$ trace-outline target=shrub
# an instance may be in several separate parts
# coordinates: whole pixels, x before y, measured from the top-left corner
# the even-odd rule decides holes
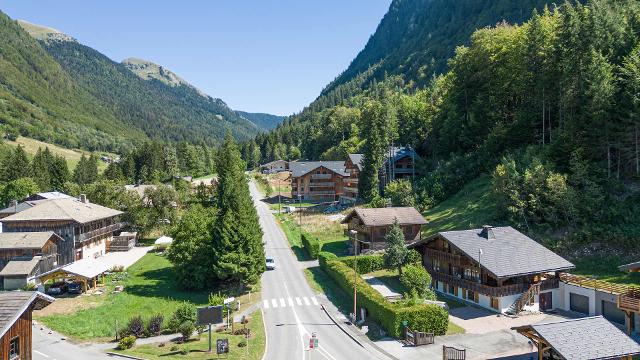
[[[358,267],[358,272],[364,274],[384,269],[384,258],[382,254],[373,254],[371,255],[358,255],[357,263]],[[353,269],[354,263],[354,259],[353,255],[348,257],[342,257],[338,259],[349,267]]]
[[[418,296],[422,297],[426,295],[430,291],[429,287],[431,283],[431,277],[423,266],[409,265],[404,267],[402,275],[400,275],[400,282],[411,292],[415,292]]]
[[[320,252],[318,255],[318,256],[319,263],[322,267],[324,263],[325,265],[327,261],[334,260],[338,259],[338,256],[332,253],[326,252]]]
[[[130,319],[128,324],[127,327],[128,333],[136,337],[142,337],[144,334],[145,327],[144,326],[144,322],[141,316],[135,316]]]
[[[121,350],[125,350],[129,349],[133,347],[136,341],[136,337],[132,335],[131,335],[121,339],[118,344],[118,348]]]
[[[391,335],[395,337],[400,337],[402,333],[402,321],[407,321],[410,328],[418,331],[431,332],[438,336],[446,333],[448,326],[448,311],[436,305],[422,303],[414,305],[406,305],[390,303],[385,298],[362,279],[355,279],[358,293],[359,306],[366,308],[370,317],[377,322]],[[340,259],[327,257],[322,252],[320,265],[335,282],[349,294],[352,294],[354,285],[353,270]]]
[[[308,254],[312,259],[317,259],[319,254],[321,250],[322,244],[318,238],[314,236],[307,234],[302,233],[302,244],[304,248]]]
[[[183,340],[183,341],[187,341],[192,335],[195,329],[194,323],[191,321],[184,321],[179,327],[179,331],[182,336]]]
[[[161,332],[164,319],[164,316],[161,314],[156,314],[149,319],[147,327],[147,330],[150,335],[159,335]]]
[[[179,332],[179,328],[181,324],[187,321],[189,321],[194,324],[196,320],[196,307],[192,303],[185,302],[179,306],[174,313],[171,318],[168,325],[170,330],[174,331]]]
[[[179,347],[177,345],[173,345],[172,347],[171,345],[170,351],[174,352],[179,350]]]
[[[238,347],[246,347],[247,345],[247,344],[246,340],[242,340],[238,343]]]

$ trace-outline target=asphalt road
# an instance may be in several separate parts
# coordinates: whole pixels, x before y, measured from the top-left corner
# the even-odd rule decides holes
[[[112,357],[104,353],[99,349],[92,345],[78,345],[62,339],[62,335],[53,332],[49,335],[49,330],[45,328],[41,330],[42,326],[34,322],[32,326],[33,333],[32,342],[32,356],[34,360],[95,360],[116,359],[120,357]]]
[[[264,234],[266,256],[275,259],[276,269],[264,273],[262,277],[262,304],[267,336],[267,350],[266,359],[285,359],[292,360],[319,359],[334,360],[385,359],[378,354],[371,353],[354,341],[335,325],[322,309],[321,304],[334,308],[325,298],[317,296],[307,282],[300,264],[295,257],[283,232],[277,224],[271,211],[267,205],[259,200],[261,197],[254,183],[250,182],[250,188]],[[309,340],[313,333],[317,335],[319,347],[309,351]]]

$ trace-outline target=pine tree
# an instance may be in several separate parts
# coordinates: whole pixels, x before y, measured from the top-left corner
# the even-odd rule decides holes
[[[48,152],[48,147],[46,152],[39,148],[33,158],[31,164],[31,176],[38,186],[38,187],[44,191],[51,191],[50,170],[51,164],[53,160],[50,152]]]
[[[245,164],[242,160],[239,150],[228,131],[219,152],[217,164],[218,178],[218,186],[216,196],[218,213],[213,230],[213,247],[214,271],[216,278],[222,281],[229,281],[240,284],[251,284],[257,282],[265,266],[265,258],[262,240],[262,233],[257,214],[252,202],[245,173]]]
[[[362,136],[365,141],[363,155],[363,169],[359,176],[359,195],[366,203],[370,202],[379,197],[379,181],[378,174],[383,164],[385,140],[384,131],[385,114],[386,112],[384,107],[379,101],[371,100],[366,103],[363,108],[362,115],[363,124],[362,131]]]
[[[3,172],[2,177],[3,181],[7,182],[30,176],[30,163],[26,153],[21,145],[15,148],[11,155],[5,159],[3,166]]]
[[[61,191],[70,178],[70,173],[68,167],[67,160],[62,156],[54,155],[51,162],[49,167],[50,179],[50,184],[52,189],[57,191]],[[44,149],[46,153],[49,149]]]
[[[409,250],[406,246],[404,234],[396,219],[395,219],[390,231],[385,237],[386,250],[384,256],[385,266],[390,269],[397,269],[400,275],[402,275],[402,266],[404,266],[408,260]]]

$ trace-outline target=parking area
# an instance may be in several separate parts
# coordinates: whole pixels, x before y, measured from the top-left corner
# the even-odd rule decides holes
[[[546,314],[543,313],[526,315],[514,318],[488,311],[477,307],[467,306],[450,309],[450,321],[463,328],[467,334],[485,334],[503,330],[509,330],[513,327],[527,325],[536,323],[553,321],[565,318],[565,316]]]
[[[109,269],[115,266],[122,266],[126,269],[127,268],[136,262],[154,248],[150,246],[145,247],[135,247],[128,251],[124,252],[110,252],[100,257],[96,258],[96,260],[108,266]]]

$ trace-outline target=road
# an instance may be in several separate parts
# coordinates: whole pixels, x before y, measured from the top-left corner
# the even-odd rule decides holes
[[[53,332],[49,335],[49,330],[34,322],[32,326],[33,333],[32,342],[32,356],[34,360],[101,360],[116,359],[119,357],[112,357],[104,353],[94,345],[80,345],[72,343],[66,340],[62,340],[62,335]]]
[[[266,359],[313,360],[325,359],[329,360],[386,359],[366,350],[353,340],[333,323],[321,307],[323,305],[335,309],[324,297],[319,297],[307,283],[303,270],[290,248],[285,235],[278,225],[268,205],[260,201],[261,196],[253,182],[250,182],[250,189],[260,220],[264,234],[266,255],[275,259],[276,270],[265,272],[262,277],[262,304],[267,336],[267,350]],[[317,334],[319,345],[317,349],[309,350],[309,340],[313,332]]]

